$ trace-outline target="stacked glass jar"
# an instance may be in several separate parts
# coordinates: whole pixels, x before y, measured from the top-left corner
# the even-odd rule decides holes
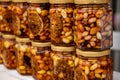
[[[1,4],[0,2],[0,32],[5,33],[13,34],[12,33],[12,9],[11,0],[0,0]]]
[[[50,32],[51,32],[50,36],[52,44],[51,48],[53,52],[52,59],[53,57],[54,71],[54,80],[73,80],[74,78],[74,64],[75,50],[74,46],[73,29],[73,10],[74,6],[73,4],[73,0],[50,0],[51,5],[50,8]]]
[[[34,78],[37,80],[54,80],[53,77],[54,79],[53,75],[53,71],[54,67],[53,69],[53,63],[51,55],[52,55],[51,46],[50,48],[51,42],[47,42],[43,43],[36,41],[32,41],[32,44],[33,48],[31,48],[31,52],[32,54],[31,53],[32,59],[31,57],[32,61],[31,59],[32,65],[32,67],[33,73],[32,73]]]
[[[26,37],[22,38],[16,37],[16,42],[17,42],[15,46],[16,48],[16,49],[17,63],[18,61],[17,66],[17,68],[16,68],[19,73],[24,75],[28,75],[32,74],[31,60],[31,55],[30,51],[31,47],[31,40],[30,42],[29,38],[24,38]]]
[[[49,1],[47,0],[28,0],[29,6],[27,10],[28,14],[28,34],[30,35],[28,35],[32,42],[31,55],[32,68],[33,72],[32,74],[35,79],[38,80],[53,80],[53,64],[51,56],[52,53],[51,52],[50,44],[51,46],[50,37],[50,28],[49,11]]]
[[[13,10],[12,20],[13,24],[12,25],[13,27],[12,28],[13,32],[16,36],[23,37],[23,36],[26,37],[28,33],[28,26],[27,13],[27,8],[28,6],[26,0],[12,0],[13,4],[12,10]]]
[[[1,0],[0,9],[0,32],[2,32],[1,42],[2,44],[1,45],[0,52],[2,53],[1,56],[3,60],[4,65],[8,68],[11,69],[15,69],[16,67],[16,60],[15,45],[16,42],[15,41],[15,36],[13,35],[12,26],[12,5],[11,0]]]
[[[76,8],[74,10],[74,21],[75,19],[74,26],[74,42],[76,43],[77,49],[76,51],[77,55],[76,59],[75,60],[75,80],[80,80],[78,79],[87,80],[100,80],[98,79],[107,80],[112,80],[112,71],[113,73],[112,66],[112,60],[110,57],[110,47],[112,47],[113,41],[112,21],[112,10],[109,4],[111,2],[108,0],[75,0],[75,6]]]
[[[4,53],[2,55],[4,64],[7,68],[11,69],[15,69],[17,64],[16,58],[15,47],[16,41],[15,40],[15,36],[11,34],[4,34],[2,35],[4,39],[3,42],[3,49],[2,53]]]
[[[28,25],[29,29],[28,27],[29,38],[32,40],[37,40],[41,42],[49,42],[50,40],[50,34],[49,36],[50,32],[49,30],[50,26],[49,13],[49,1],[47,0],[28,0],[29,6],[27,11],[28,13]]]

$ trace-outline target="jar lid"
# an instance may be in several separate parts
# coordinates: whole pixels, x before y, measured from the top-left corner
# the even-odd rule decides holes
[[[73,0],[50,0],[48,1],[52,4],[60,4],[69,3],[73,3]]]
[[[9,34],[3,34],[2,37],[6,39],[15,39],[15,35]]]
[[[64,51],[68,52],[75,51],[75,47],[67,47],[59,46],[51,45],[51,49],[54,51],[58,51],[63,52]]]
[[[0,2],[8,2],[13,0],[0,0]]]
[[[27,2],[27,0],[12,0],[12,2]]]
[[[75,2],[74,0],[75,4],[99,4],[110,3],[110,0],[75,0]]]
[[[16,37],[16,41],[19,42],[25,42],[26,43],[31,41],[29,40],[31,39],[27,38]]]
[[[39,47],[47,47],[51,45],[51,42],[44,42],[44,43],[32,41],[32,46]]]
[[[108,55],[110,55],[110,49],[102,51],[97,52],[87,51],[82,51],[78,49],[76,49],[76,54],[79,55],[86,57],[100,57]]]
[[[49,0],[28,0],[29,3],[49,3]]]

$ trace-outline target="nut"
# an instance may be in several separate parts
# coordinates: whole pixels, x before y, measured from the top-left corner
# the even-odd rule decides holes
[[[61,40],[65,43],[70,43],[70,40],[66,39],[68,38],[64,38]]]
[[[91,38],[91,36],[89,35],[85,37],[85,40],[90,40]]]
[[[97,35],[97,39],[100,39],[101,41],[102,37],[100,32],[97,32],[96,37]]]
[[[93,64],[90,68],[90,70],[95,70],[98,66],[98,64]]]
[[[85,74],[88,75],[89,73],[89,67],[86,66],[85,69]]]
[[[88,35],[90,33],[86,31],[82,33],[83,38],[84,37]]]
[[[90,18],[88,22],[91,23],[92,23],[96,22],[96,18],[94,17],[95,18]]]

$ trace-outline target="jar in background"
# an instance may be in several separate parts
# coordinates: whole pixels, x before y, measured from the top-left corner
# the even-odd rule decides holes
[[[34,41],[32,43],[33,48],[31,50],[32,58],[31,62],[32,62],[33,76],[36,80],[53,80],[53,62],[51,56],[51,49],[50,44],[52,43],[48,42],[42,43]]]
[[[29,31],[28,31],[30,39],[35,40],[39,40],[41,42],[49,42],[50,40],[50,35],[49,37],[50,33],[49,28],[50,28],[49,13],[49,3],[48,2],[50,1],[46,0],[29,0],[28,3],[29,3],[28,14],[28,21]]]
[[[13,12],[13,16],[12,14],[13,20],[13,25],[12,23],[13,27],[14,28],[12,28],[15,35],[20,36],[20,37],[24,35],[25,36],[27,36],[28,23],[27,16],[27,5],[26,0],[12,0],[13,4],[13,9],[12,7]]]
[[[12,7],[11,0],[0,0],[1,4],[0,2],[0,31],[3,33],[7,33],[12,34]]]
[[[3,62],[2,56],[3,44],[3,39],[1,31],[0,33],[0,64],[4,63]]]
[[[112,24],[112,10],[109,4],[109,0],[89,0],[85,1],[81,0],[75,0],[76,8],[74,11],[74,17],[75,21],[74,34],[75,39],[74,40],[78,48],[82,50],[104,50],[110,48],[113,44],[113,37],[112,33],[113,35]]]
[[[32,74],[31,60],[31,55],[30,51],[31,47],[31,40],[30,42],[29,38],[26,38],[16,37],[16,43],[17,41],[16,45],[16,49],[17,61],[17,67],[16,68],[19,73],[23,75],[28,75]]]
[[[73,8],[74,5],[72,4],[73,2],[73,0],[59,0],[61,1],[57,0],[50,0],[51,5],[50,8],[50,28],[51,26],[50,30],[51,34],[50,35],[52,43],[53,44],[57,46],[73,46],[73,41],[74,43],[73,38],[73,10],[74,6]]]
[[[88,52],[82,51],[78,49],[76,50],[77,56],[75,59],[75,80],[81,80],[79,79],[84,80],[112,80],[113,76],[113,62],[111,57],[110,56],[110,50],[107,50],[99,52]]]
[[[15,41],[15,36],[10,34],[4,34],[2,35],[4,39],[3,42],[3,62],[6,67],[10,69],[15,69],[17,64],[16,59],[15,46],[16,42]]]
[[[75,48],[73,47],[61,47],[52,45],[51,48],[53,51],[53,55],[52,55],[54,67],[54,80],[73,80],[74,78],[74,59],[75,55],[74,57],[75,53]]]

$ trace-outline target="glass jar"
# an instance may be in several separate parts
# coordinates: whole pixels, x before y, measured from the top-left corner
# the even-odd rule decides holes
[[[27,36],[28,32],[27,34],[28,30],[26,29],[28,29],[28,25],[27,14],[27,5],[26,0],[12,0],[13,4],[13,9],[12,7],[13,13],[13,17],[12,15],[13,19],[13,25],[12,23],[13,27],[13,31],[15,35],[20,36],[20,37],[24,35],[25,36]]]
[[[3,44],[3,62],[6,67],[10,69],[15,69],[17,64],[16,58],[15,47],[16,42],[15,41],[15,36],[10,34],[3,34],[3,39],[4,37]]]
[[[50,26],[49,13],[49,3],[48,2],[50,1],[46,0],[29,0],[28,16],[28,21],[29,31],[28,31],[30,39],[35,40],[39,40],[41,42],[49,42],[50,40],[50,35],[49,37],[50,31],[49,30]]]
[[[11,34],[12,32],[12,5],[10,1],[12,0],[1,0],[0,7],[0,31],[3,33],[7,33]]]
[[[113,65],[112,58],[110,56],[110,50],[108,50],[97,52],[88,52],[82,51],[78,49],[76,50],[77,56],[75,60],[75,80],[81,80],[79,79],[84,80],[112,80],[113,76]]]
[[[33,48],[31,50],[32,58],[31,62],[32,62],[33,73],[33,77],[37,80],[53,80],[53,62],[51,56],[51,51],[50,42],[41,43],[39,42],[33,41],[32,44]]]
[[[78,48],[82,50],[104,50],[110,48],[113,44],[113,37],[112,33],[113,35],[112,24],[112,10],[109,4],[109,0],[89,0],[85,1],[81,0],[77,0],[75,1],[76,5],[76,9],[74,11],[74,17],[75,21],[74,34],[75,39],[74,40]]]
[[[4,63],[3,62],[2,56],[3,44],[3,39],[1,31],[0,33],[0,64]]]
[[[30,42],[29,38],[26,38],[16,37],[16,43],[17,41],[16,46],[16,50],[17,60],[18,64],[17,62],[17,68],[16,68],[19,73],[23,75],[28,75],[32,74],[31,60],[31,55],[30,51],[31,47],[31,40]]]
[[[53,55],[52,55],[54,66],[54,80],[73,80],[74,78],[74,57],[75,51],[74,47],[61,47],[52,45],[51,48],[53,51]]]
[[[61,1],[57,0],[50,0],[51,5],[50,8],[50,26],[51,26],[50,30],[51,34],[50,35],[52,43],[53,44],[57,46],[67,46],[65,47],[69,46],[73,46],[73,41],[74,43],[73,38],[73,10],[74,6],[73,8],[74,5],[72,4],[73,2],[73,0],[59,0]]]

